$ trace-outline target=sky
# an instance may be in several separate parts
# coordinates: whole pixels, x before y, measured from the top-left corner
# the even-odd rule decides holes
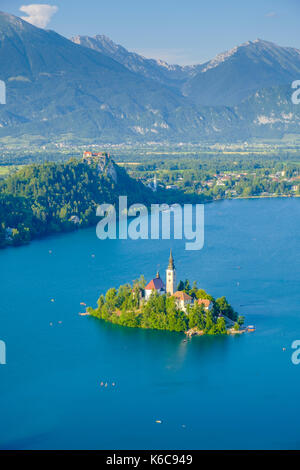
[[[104,34],[114,41],[132,51],[138,52],[145,56],[183,65],[201,63],[211,59],[217,54],[249,40],[262,39],[274,42],[280,45],[300,48],[300,0],[207,0],[115,0],[111,1],[97,0],[52,0],[36,3],[17,0],[0,0],[0,10],[20,16],[41,27],[54,30],[64,36]]]

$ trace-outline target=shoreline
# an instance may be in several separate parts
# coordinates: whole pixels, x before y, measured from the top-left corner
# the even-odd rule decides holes
[[[236,330],[232,327],[226,329],[226,334],[213,334],[205,333],[204,330],[199,330],[196,328],[191,328],[182,332],[169,330],[165,329],[153,328],[135,327],[131,327],[103,319],[96,316],[88,312],[78,313],[79,316],[84,317],[88,316],[97,320],[102,320],[103,322],[118,326],[122,328],[129,328],[141,330],[165,331],[173,333],[175,332],[181,334],[185,335],[186,338],[191,338],[197,336],[230,336],[241,335],[245,333],[250,333],[256,331],[256,329],[250,331],[249,327],[244,327],[238,330]]]
[[[237,200],[256,199],[271,199],[290,198],[299,198],[300,196],[300,195],[287,195],[281,194],[283,195],[264,195],[258,196],[260,195],[254,196],[241,196],[233,197],[217,198],[210,201],[208,202],[215,202],[229,200]]]
[[[7,244],[3,246],[0,246],[0,251],[11,248],[19,248],[30,245],[33,241],[41,240],[52,237],[52,236],[61,235],[72,233],[86,229],[89,229],[98,225],[90,224],[92,225],[87,225],[83,227],[79,227],[77,226],[72,229],[53,232],[46,234],[40,235],[28,241],[14,245],[12,244]],[[240,200],[261,199],[269,199],[292,198],[300,198],[300,195],[265,195],[263,196],[248,196],[228,197],[215,199],[208,201],[204,201],[200,204],[211,204],[217,202],[229,200],[228,201]]]

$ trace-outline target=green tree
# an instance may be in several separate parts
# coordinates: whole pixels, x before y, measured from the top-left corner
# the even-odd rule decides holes
[[[224,317],[220,317],[217,319],[216,328],[219,334],[225,334],[227,333],[225,320]]]

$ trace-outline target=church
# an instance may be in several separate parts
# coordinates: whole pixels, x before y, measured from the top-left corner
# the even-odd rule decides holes
[[[153,291],[156,291],[159,295],[168,294],[174,297],[179,308],[186,312],[187,305],[192,305],[194,299],[189,295],[182,291],[176,291],[176,271],[174,261],[172,254],[172,250],[170,250],[169,264],[166,270],[166,283],[164,283],[160,276],[159,272],[157,272],[156,277],[147,284],[145,288],[145,301],[148,301]]]

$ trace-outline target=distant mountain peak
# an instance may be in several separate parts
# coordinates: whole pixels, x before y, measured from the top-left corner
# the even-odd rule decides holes
[[[207,65],[202,68],[201,72],[204,73],[211,69],[215,68],[227,59],[232,56],[238,51],[239,47],[240,46],[235,46],[235,47],[222,53],[218,54],[215,58],[208,62],[207,61]]]
[[[272,60],[274,61],[284,59],[288,54],[296,56],[300,54],[300,50],[293,48],[280,46],[272,42],[258,38],[252,41],[250,40],[219,54],[214,58],[202,66],[201,73],[204,73],[212,69],[217,67],[231,58],[238,55],[243,55],[250,60],[254,60],[267,61]],[[267,58],[264,54],[268,55]]]
[[[86,36],[82,36],[78,35],[70,39],[75,43],[81,45],[83,45],[92,49],[98,50],[97,45],[102,45],[102,48],[107,49],[111,51],[116,51],[119,49],[127,50],[120,45],[114,42],[108,37],[108,36],[99,34],[92,37]]]
[[[15,30],[32,30],[35,28],[34,26],[18,17],[8,13],[0,11],[0,28],[1,32],[7,32],[8,29],[11,28]]]
[[[121,45],[116,43],[106,36],[101,34],[98,34],[92,37],[79,35],[71,38],[71,41],[82,46],[93,49],[112,58],[123,65],[131,71],[138,73],[147,78],[151,78],[164,84],[179,88],[184,80],[191,76],[194,72],[195,68],[190,66],[185,67],[177,65],[171,65],[162,60],[147,58],[135,52],[131,52]]]

